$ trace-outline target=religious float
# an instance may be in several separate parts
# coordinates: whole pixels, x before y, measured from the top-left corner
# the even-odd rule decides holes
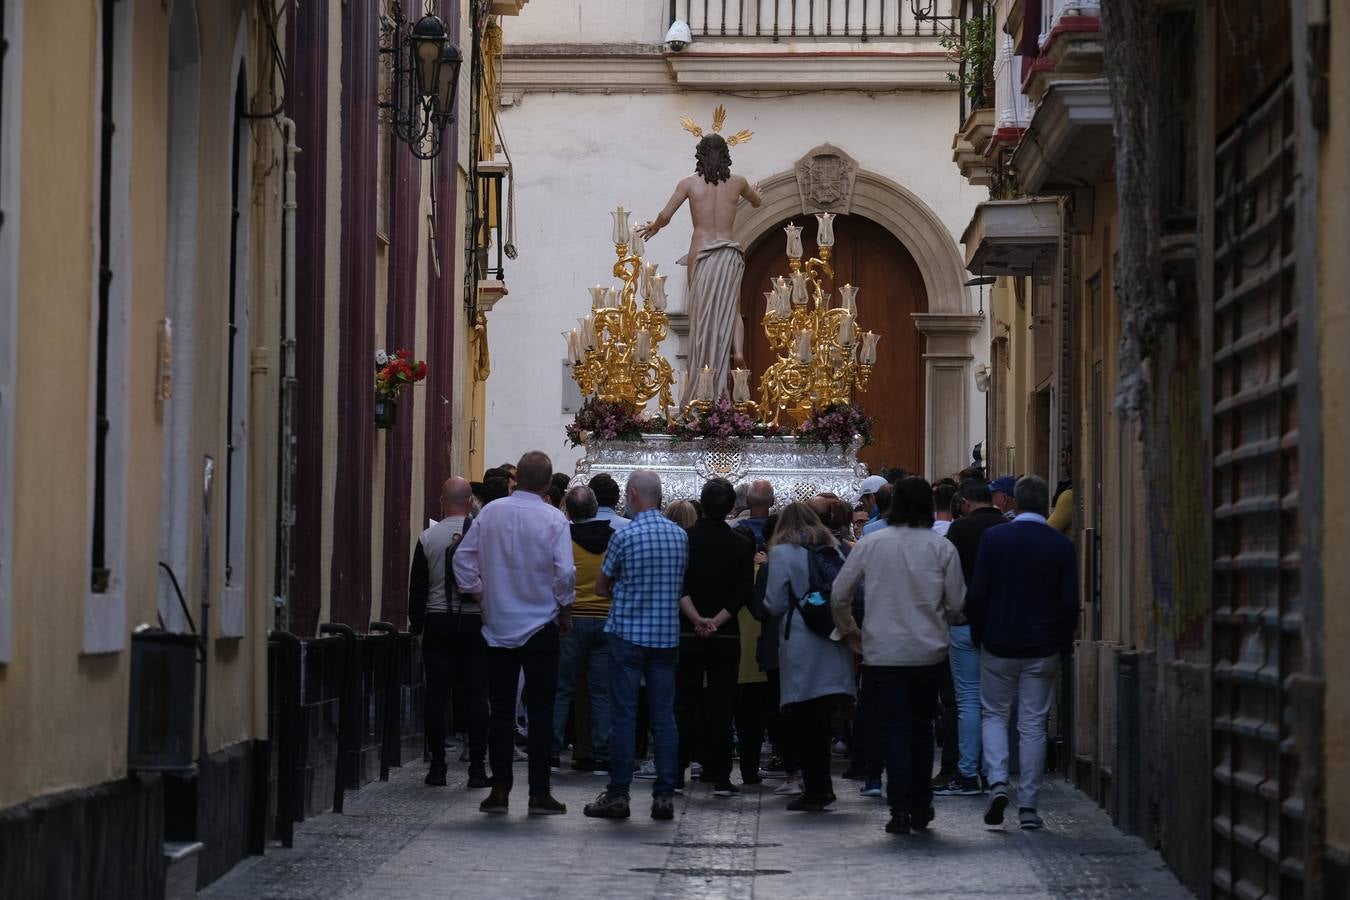
[[[780,504],[827,492],[853,502],[867,471],[856,455],[870,437],[871,420],[854,401],[855,393],[865,391],[876,359],[879,334],[859,330],[856,285],[833,283],[833,213],[816,213],[819,256],[804,260],[800,226],[787,225],[787,272],[773,279],[762,324],[774,359],[760,378],[759,400],[752,400],[749,369],[731,368],[729,392],[708,366],[689,374],[695,381],[682,408],[673,402],[674,371],[659,349],[668,332],[666,277],[645,256],[644,226],[630,226],[630,212],[621,206],[611,213],[616,259],[611,273],[621,284],[589,288],[591,309],[565,337],[572,374],[586,399],[568,433],[569,441],[586,449],[577,465],[573,484],[585,484],[593,474],[608,472],[623,486],[632,471],[649,468],[661,475],[667,500],[696,498],[705,480],[720,476],[734,483],[757,479],[771,481]],[[719,108],[714,129],[725,115]]]

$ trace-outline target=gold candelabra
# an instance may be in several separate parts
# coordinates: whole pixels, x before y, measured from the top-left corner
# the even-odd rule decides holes
[[[819,407],[852,402],[854,391],[865,392],[876,357],[876,347],[881,335],[869,332],[858,333],[856,300],[859,288],[848,283],[838,289],[840,305],[831,306],[836,278],[831,264],[834,214],[819,213],[817,239],[820,256],[803,260],[800,226],[786,226],[789,275],[775,278],[773,290],[765,294],[768,304],[763,324],[771,349],[778,357],[762,375],[759,410],[766,420],[777,424],[785,411],[799,422]]]
[[[611,274],[623,282],[620,289],[598,285],[589,289],[592,304],[590,314],[578,320],[579,327],[565,333],[572,372],[584,395],[610,402],[625,402],[639,408],[655,397],[666,415],[673,404],[671,389],[675,378],[669,362],[659,353],[659,344],[666,338],[669,319],[666,309],[665,276],[657,274],[657,265],[644,263],[645,243],[637,229],[629,227],[629,211],[621,207],[611,212],[616,258]],[[642,306],[638,305],[638,293],[642,293]]]

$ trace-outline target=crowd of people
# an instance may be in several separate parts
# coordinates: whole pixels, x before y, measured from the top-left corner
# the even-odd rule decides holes
[[[867,477],[855,504],[828,493],[782,504],[767,480],[737,486],[717,477],[704,483],[698,499],[666,503],[657,473],[632,471],[623,488],[607,473],[573,487],[542,452],[532,452],[472,484],[456,476],[443,485],[444,517],[419,535],[410,576],[410,620],[421,637],[427,684],[425,711],[429,785],[447,784],[447,720],[464,736],[469,788],[491,789],[479,807],[485,813],[508,813],[519,744],[528,760],[528,813],[565,814],[550,785],[570,745],[572,768],[607,777],[605,788],[583,811],[589,818],[629,818],[634,779],[651,780],[651,817],[670,820],[687,779],[700,778],[721,799],[773,779],[789,810],[818,813],[836,801],[832,755],[848,756],[844,778],[860,780],[863,793],[890,803],[890,834],[929,828],[936,796],[987,795],[984,822],[999,826],[1014,796],[1010,787],[1010,744],[1017,743],[1017,822],[1024,830],[1043,827],[1038,807],[1054,684],[1074,636],[1079,609],[1073,544],[1050,522],[1052,497],[1039,476],[985,480],[972,469],[934,484],[903,471]]]

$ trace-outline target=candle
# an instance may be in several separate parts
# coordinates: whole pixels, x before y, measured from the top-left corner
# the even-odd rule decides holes
[[[792,272],[791,301],[794,305],[803,305],[807,302],[808,296],[806,278],[804,273],[800,272]]]
[[[739,404],[749,402],[750,398],[749,378],[750,374],[749,369],[732,369],[733,385],[733,392],[732,397],[733,403]]]
[[[869,331],[862,334],[862,344],[860,352],[860,362],[864,365],[875,365],[877,353],[876,348],[881,335]]]
[[[592,310],[598,310],[604,308],[605,295],[606,289],[600,285],[596,285],[588,289],[592,298]]]
[[[646,263],[642,268],[640,276],[640,289],[644,298],[648,300],[652,300],[652,293],[651,280],[657,273],[657,264],[653,263]]]
[[[667,307],[667,298],[665,286],[667,275],[653,275],[649,279],[649,287],[652,292],[650,299],[653,307],[656,311],[665,311]]]
[[[640,233],[641,226],[635,226],[630,229],[629,238],[629,253],[631,256],[640,257],[645,254],[645,243]]]
[[[588,314],[585,318],[581,320],[582,326],[582,342],[586,350],[594,349],[596,345],[596,328],[594,315]]]
[[[830,248],[834,245],[833,222],[836,214],[828,213],[818,213],[816,215],[818,222],[818,229],[817,238],[818,246],[822,248]]]
[[[613,224],[612,234],[613,242],[617,245],[623,245],[629,240],[630,234],[629,216],[630,212],[621,205],[611,213]]]
[[[771,318],[775,317],[779,314],[778,299],[778,295],[776,291],[769,291],[764,293],[766,304],[766,318]]]
[[[696,398],[701,401],[712,401],[714,388],[713,383],[713,374],[711,370],[708,366],[704,366],[698,377],[695,393]]]
[[[798,363],[802,365],[807,365],[811,363],[813,355],[812,352],[812,332],[808,329],[803,329],[798,334],[797,338],[796,355]]]
[[[846,347],[850,346],[854,343],[856,331],[854,318],[850,315],[846,315],[840,320],[839,331],[839,343]]]
[[[852,315],[856,315],[856,298],[859,291],[859,288],[850,284],[846,284],[838,289],[841,296],[841,306]]]
[[[636,353],[638,361],[645,364],[650,359],[651,335],[645,331],[640,331],[636,337]]]
[[[606,288],[605,301],[605,305],[609,308],[618,308],[618,295],[617,290],[613,287]]]
[[[787,238],[787,255],[792,259],[800,259],[803,255],[803,249],[801,239],[802,228],[794,225],[789,225],[784,228]]]

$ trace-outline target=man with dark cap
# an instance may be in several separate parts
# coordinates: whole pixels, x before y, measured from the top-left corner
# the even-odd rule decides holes
[[[1000,511],[1006,520],[1012,521],[1016,514],[1014,495],[1014,489],[1018,476],[1008,475],[996,479],[988,485],[992,496],[992,505]]]

